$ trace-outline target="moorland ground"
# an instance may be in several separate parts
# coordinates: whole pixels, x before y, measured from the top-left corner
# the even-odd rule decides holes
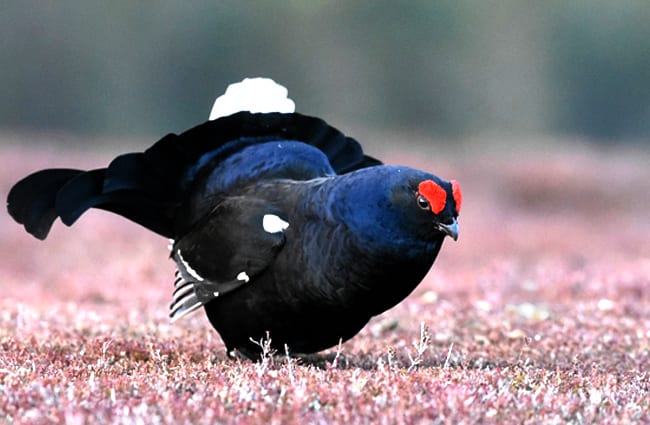
[[[384,157],[459,180],[465,190],[459,242],[447,241],[428,278],[401,304],[371,321],[358,336],[338,347],[307,358],[291,359],[279,352],[256,363],[227,359],[225,348],[201,311],[171,325],[167,319],[174,269],[166,250],[167,241],[106,212],[94,211],[84,216],[71,230],[57,222],[45,243],[30,237],[4,212],[0,213],[0,285],[0,422],[19,423],[589,423],[650,422],[650,181],[649,154],[638,151],[551,148],[547,153],[496,153],[435,156],[425,148],[415,155],[394,152]],[[115,155],[53,147],[17,147],[8,143],[1,148],[0,190],[4,197],[15,180],[42,167],[100,167]]]

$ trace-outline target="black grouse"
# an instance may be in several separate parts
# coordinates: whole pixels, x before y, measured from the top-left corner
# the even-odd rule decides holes
[[[217,100],[210,120],[180,134],[167,135],[145,151],[117,156],[108,167],[87,171],[72,169],[49,169],[35,172],[17,183],[8,194],[8,212],[37,239],[45,239],[56,217],[69,226],[91,207],[114,212],[171,240],[171,256],[178,265],[170,314],[173,321],[202,306],[230,352],[238,352],[252,359],[259,358],[259,342],[269,334],[272,348],[284,352],[286,343],[291,353],[314,353],[353,337],[373,317],[396,305],[413,291],[431,267],[446,236],[457,239],[461,193],[458,183],[410,167],[385,165],[364,153],[358,142],[318,119],[293,112],[293,102],[286,97],[286,89],[266,79],[245,79]],[[253,97],[253,105],[247,105],[247,97]]]

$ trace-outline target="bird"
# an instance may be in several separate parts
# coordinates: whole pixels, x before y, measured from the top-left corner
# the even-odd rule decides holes
[[[33,173],[14,184],[7,197],[8,213],[32,236],[44,241],[57,218],[69,227],[90,208],[112,212],[170,240],[169,255],[176,267],[169,314],[172,323],[201,308],[221,338],[229,356],[259,360],[266,337],[272,350],[298,355],[315,353],[338,345],[355,336],[373,318],[398,304],[414,291],[431,268],[446,237],[458,240],[458,217],[463,197],[457,180],[444,180],[429,172],[400,165],[389,165],[365,153],[357,140],[348,137],[322,119],[297,113],[285,87],[268,78],[247,78],[228,87],[225,94],[217,98],[207,121],[180,133],[170,133],[142,152],[125,153],[113,159],[105,169],[45,169]]]

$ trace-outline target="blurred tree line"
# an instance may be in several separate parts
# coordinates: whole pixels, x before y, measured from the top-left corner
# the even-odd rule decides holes
[[[287,87],[300,112],[379,129],[407,130],[453,138],[487,133],[577,135],[600,141],[647,141],[650,136],[650,4],[647,0],[497,1],[465,0],[286,1],[270,2],[215,0],[135,2],[130,0],[97,1],[61,0],[54,1],[2,0],[0,17],[1,88],[0,127],[7,129],[60,130],[93,135],[155,135],[185,129],[206,119],[212,103],[228,84],[249,76],[270,76]]]

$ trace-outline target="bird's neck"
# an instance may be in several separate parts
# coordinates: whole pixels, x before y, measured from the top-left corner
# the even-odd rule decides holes
[[[378,200],[370,194],[364,196],[363,190],[349,191],[360,183],[356,178],[348,179],[346,175],[319,182],[315,195],[310,197],[322,206],[321,212],[323,219],[336,226],[335,237],[345,238],[344,246],[347,251],[344,256],[329,256],[342,264],[333,264],[328,270],[345,270],[349,278],[345,291],[350,293],[343,298],[355,299],[356,305],[365,305],[370,314],[376,314],[393,306],[408,296],[423,279],[431,267],[442,245],[443,237],[430,241],[418,240],[402,234],[395,217],[389,214],[383,215],[381,207],[377,207]]]

